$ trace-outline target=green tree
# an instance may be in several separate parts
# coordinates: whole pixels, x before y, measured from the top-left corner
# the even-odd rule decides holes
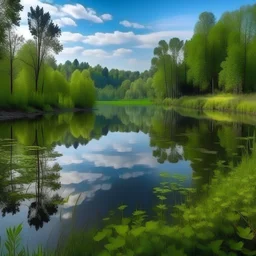
[[[36,58],[33,64],[35,83],[35,90],[37,93],[39,89],[38,86],[40,71],[42,67],[45,58],[49,52],[51,50],[58,54],[63,48],[58,39],[61,35],[61,31],[59,27],[52,22],[49,12],[44,13],[44,9],[37,6],[34,10],[32,6],[28,15],[28,23],[30,32],[34,38],[36,47]]]
[[[174,81],[172,86],[174,89],[173,88],[173,93],[172,97],[177,97],[178,91],[178,85],[179,81],[178,76],[178,58],[181,50],[184,44],[185,43],[178,38],[172,38],[169,43],[169,48],[172,55],[173,63],[174,64],[172,70],[173,70],[172,79]]]

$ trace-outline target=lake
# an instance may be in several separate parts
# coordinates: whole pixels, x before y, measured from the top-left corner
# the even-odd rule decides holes
[[[123,204],[129,205],[127,214],[131,213],[136,209],[144,209],[150,211],[157,200],[152,190],[161,182],[160,173],[165,172],[184,176],[183,186],[201,191],[206,184],[210,183],[216,167],[225,172],[230,172],[234,166],[238,165],[243,154],[251,150],[250,142],[253,138],[255,129],[252,118],[235,118],[227,114],[208,113],[203,115],[197,112],[164,109],[160,107],[152,106],[143,107],[137,106],[99,106],[90,113],[65,113],[57,115],[50,115],[34,120],[23,120],[0,122],[0,129],[0,236],[5,240],[5,228],[23,223],[22,242],[32,249],[40,244],[49,248],[54,248],[61,236],[65,236],[71,227],[87,229],[101,225],[101,220],[112,210]],[[198,197],[203,196],[198,193]]]

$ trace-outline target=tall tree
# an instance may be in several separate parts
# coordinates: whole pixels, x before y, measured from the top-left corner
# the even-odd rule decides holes
[[[4,43],[6,39],[8,34],[7,32],[13,25],[18,26],[19,26],[20,22],[20,11],[22,11],[24,7],[20,4],[20,0],[0,0],[0,47],[1,47],[0,51],[4,50],[3,49]]]
[[[173,89],[174,95],[172,96],[177,97],[178,91],[178,57],[182,48],[184,44],[185,43],[178,38],[172,38],[169,43],[169,48],[172,55],[173,63],[174,63],[173,67],[174,66],[172,70],[173,70],[173,74],[172,76],[174,81],[173,85],[174,91]]]
[[[37,6],[36,8],[30,7],[30,11],[28,14],[28,23],[30,32],[34,38],[36,46],[36,59],[33,66],[34,70],[35,82],[35,91],[38,92],[38,86],[40,71],[44,61],[48,53],[52,51],[57,54],[62,51],[63,47],[60,43],[59,38],[61,34],[60,28],[52,22],[49,12],[44,13],[44,9]]]
[[[9,70],[10,77],[10,90],[11,94],[13,94],[13,90],[14,72],[15,72],[14,67],[15,56],[17,52],[18,49],[20,48],[24,41],[24,37],[19,35],[15,33],[14,29],[8,28],[8,37],[7,41],[8,45],[8,54],[10,65],[10,72]]]

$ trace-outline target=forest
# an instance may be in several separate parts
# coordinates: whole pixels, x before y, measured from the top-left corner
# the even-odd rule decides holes
[[[17,34],[15,29],[19,24],[20,18],[19,13],[23,8],[19,0],[12,5],[7,1],[5,5],[1,5],[1,18],[0,39],[1,57],[0,61],[1,83],[0,107],[6,109],[22,109],[26,110],[35,109],[50,110],[54,108],[84,108],[92,107],[96,99],[101,100],[140,99],[162,100],[166,98],[178,98],[185,95],[194,95],[213,94],[225,92],[238,94],[255,92],[256,79],[253,74],[256,63],[256,5],[243,6],[238,10],[224,13],[218,21],[212,12],[204,12],[200,14],[197,22],[194,27],[194,33],[191,39],[184,41],[177,38],[172,38],[168,41],[160,40],[153,52],[150,69],[143,72],[133,72],[98,66],[92,67],[86,62],[79,62],[76,58],[72,63],[69,59],[64,63],[57,63],[54,55],[59,53],[64,49],[60,42],[61,30],[51,19],[50,14],[38,6],[35,9],[31,7],[28,17],[28,27],[34,40],[25,41],[24,37]]]
[[[68,60],[64,65],[60,64],[57,68],[68,77],[78,66],[81,71],[85,66],[89,70],[96,87],[98,100],[131,99],[138,99],[147,98],[151,99],[178,98],[185,95],[197,95],[223,93],[233,93],[238,94],[255,92],[256,79],[253,74],[256,63],[256,5],[243,6],[238,10],[224,13],[218,21],[212,12],[204,12],[199,15],[198,22],[195,24],[193,37],[189,40],[184,41],[177,38],[171,38],[168,42],[164,40],[160,40],[158,45],[153,51],[154,56],[151,61],[151,68],[141,73],[137,72],[114,70],[109,70],[98,65],[95,67],[90,67],[88,63],[80,63],[76,60],[72,63]]]

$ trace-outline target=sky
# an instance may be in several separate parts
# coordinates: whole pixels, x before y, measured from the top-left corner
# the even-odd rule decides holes
[[[27,14],[31,6],[35,7],[38,5],[51,14],[51,19],[61,27],[62,33],[60,40],[63,45],[64,49],[56,58],[58,63],[63,63],[67,60],[72,61],[77,58],[79,62],[87,62],[92,66],[99,64],[104,67],[123,69],[121,70],[143,71],[150,68],[151,60],[153,56],[153,50],[161,39],[169,41],[173,37],[178,37],[183,40],[190,39],[193,34],[193,29],[200,13],[204,11],[209,11],[214,13],[218,20],[223,12],[238,9],[241,5],[254,4],[255,0],[154,0],[131,0],[127,1],[115,0],[76,0],[72,1],[68,0],[20,0],[24,8],[21,14],[21,24],[17,31],[27,39],[31,38],[28,28],[27,21]]]

